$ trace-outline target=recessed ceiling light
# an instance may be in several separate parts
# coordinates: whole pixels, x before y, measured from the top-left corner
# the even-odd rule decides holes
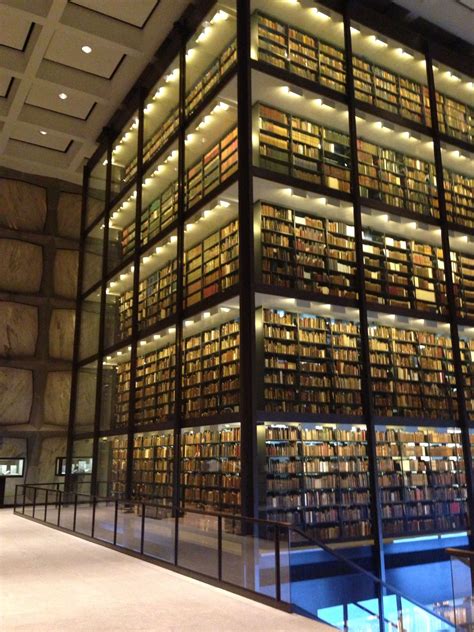
[[[90,46],[86,45],[85,45],[80,49],[86,54],[90,54],[92,52],[92,48]]]
[[[40,134],[45,135],[47,135],[47,132],[43,130],[40,130]]]
[[[59,95],[58,95],[60,99],[65,100],[69,97],[68,96],[66,93],[62,92],[63,93],[59,93]]]

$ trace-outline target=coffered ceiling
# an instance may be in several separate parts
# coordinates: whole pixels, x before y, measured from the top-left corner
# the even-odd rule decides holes
[[[95,152],[97,138],[136,80],[153,58],[157,48],[191,0],[0,0],[0,165],[80,183],[84,161]],[[462,38],[472,41],[472,0],[394,0],[408,11],[408,20],[428,19]],[[381,6],[390,4],[390,0],[376,0]]]
[[[152,59],[158,47],[188,4],[190,0],[0,0],[0,165],[24,171],[80,183],[84,161],[95,151],[97,136],[121,103],[135,81]]]

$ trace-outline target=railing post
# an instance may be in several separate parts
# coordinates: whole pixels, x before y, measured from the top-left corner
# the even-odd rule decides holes
[[[178,564],[178,558],[179,536],[179,527],[180,509],[178,505],[175,509],[175,519],[174,524],[175,522],[174,545],[174,565],[177,566]],[[184,516],[184,510],[183,513]]]
[[[275,561],[275,571],[276,593],[276,599],[278,602],[281,601],[281,579],[280,556],[280,533],[279,526],[277,525],[275,526],[274,539]]]
[[[75,531],[76,529],[77,511],[77,493],[74,493],[74,505],[73,522],[73,526],[72,530]]]
[[[14,512],[16,513],[17,500],[18,486],[19,485],[15,485],[14,503]]]
[[[220,514],[218,517],[218,578],[220,582],[222,579],[222,523],[222,517]]]
[[[25,513],[25,508],[26,496],[27,486],[25,485],[23,485],[23,495],[22,512],[23,516]]]
[[[47,488],[46,492],[45,501],[44,518],[44,522],[48,521],[47,520],[48,501],[49,499],[49,491]]]
[[[34,486],[33,503],[32,517],[35,518],[36,506],[36,502],[37,488],[35,487]]]
[[[113,544],[116,545],[117,539],[117,533],[118,513],[118,501],[116,498],[115,502],[114,521],[114,527]]]
[[[57,524],[58,528],[60,525],[61,512],[62,502],[62,493],[59,489],[58,491],[59,497],[58,511]]]
[[[144,545],[145,525],[145,515],[146,507],[145,503],[142,503],[142,509],[141,530],[141,535],[140,550],[140,554],[142,554],[143,556],[144,550]]]
[[[96,511],[97,499],[95,495],[93,497],[92,517],[91,533],[91,537],[94,538],[95,528],[95,521]]]

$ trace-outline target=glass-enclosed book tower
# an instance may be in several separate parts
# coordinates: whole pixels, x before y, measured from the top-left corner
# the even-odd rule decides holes
[[[98,494],[129,496],[292,522],[322,540],[382,559],[399,551],[431,549],[465,541],[473,515],[471,438],[474,434],[474,320],[473,81],[464,73],[463,60],[393,23],[382,33],[383,20],[365,10],[363,15],[350,15],[343,6],[294,0],[199,3],[200,14],[187,12],[158,56],[153,82],[140,81],[126,117],[118,113],[85,172],[83,232],[69,454],[94,457],[93,487]]]

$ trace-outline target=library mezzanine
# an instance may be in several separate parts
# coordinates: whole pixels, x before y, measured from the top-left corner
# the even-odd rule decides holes
[[[474,441],[474,185],[473,154],[474,85],[465,58],[401,24],[387,23],[360,3],[253,0],[249,2],[200,2],[175,25],[150,73],[139,80],[101,138],[101,145],[85,169],[79,293],[68,457],[79,480],[101,495],[153,499],[165,503],[292,522],[321,540],[342,546],[375,567],[396,568],[398,554],[421,559],[452,542],[465,545],[474,516],[472,456]],[[91,473],[74,465],[92,460]]]

